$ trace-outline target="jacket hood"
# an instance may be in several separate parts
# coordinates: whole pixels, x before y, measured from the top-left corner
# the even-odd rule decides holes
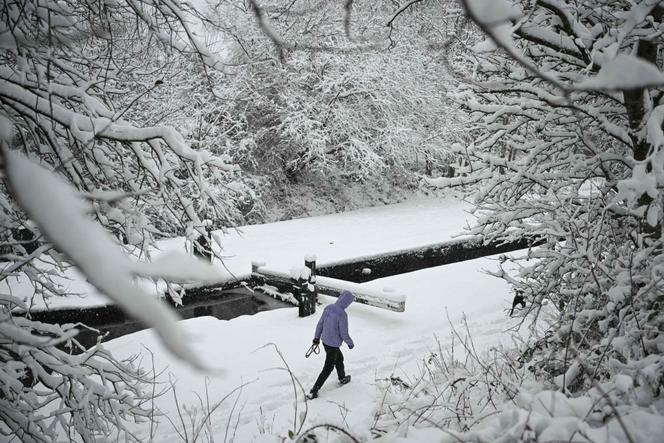
[[[351,292],[347,290],[343,290],[340,295],[335,304],[343,309],[345,309],[354,301],[354,297],[352,293]]]

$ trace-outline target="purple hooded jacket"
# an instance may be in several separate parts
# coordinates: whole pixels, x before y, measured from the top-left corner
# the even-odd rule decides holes
[[[340,347],[343,340],[351,349],[354,344],[348,333],[348,321],[347,314],[345,310],[353,301],[354,297],[351,292],[344,289],[335,303],[326,307],[323,312],[315,330],[315,338],[319,338],[326,345],[333,347]]]

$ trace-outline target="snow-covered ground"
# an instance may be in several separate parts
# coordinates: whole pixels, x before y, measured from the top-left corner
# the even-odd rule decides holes
[[[348,310],[351,335],[357,344],[353,350],[343,347],[347,371],[354,378],[349,385],[337,388],[335,373],[331,375],[317,400],[310,402],[305,427],[326,422],[345,426],[359,438],[367,439],[379,390],[376,382],[393,374],[405,379],[418,373],[418,365],[428,352],[437,351],[436,335],[445,350],[450,351],[451,331],[447,316],[457,326],[466,318],[479,351],[508,339],[504,331],[513,323],[504,312],[509,303],[509,289],[503,281],[482,273],[482,268],[494,268],[496,263],[485,258],[400,275],[366,283],[366,287],[379,288],[388,286],[407,295],[406,312],[397,313],[358,304],[351,305]],[[315,325],[323,306],[319,306],[315,316],[298,318],[296,309],[283,309],[222,321],[207,316],[181,322],[192,347],[214,371],[209,374],[200,373],[170,355],[150,329],[109,341],[107,345],[118,357],[153,351],[157,371],[167,366],[166,374],[172,375],[180,406],[198,407],[199,416],[203,415],[198,396],[206,403],[205,384],[208,376],[208,400],[213,405],[245,382],[245,387],[224,401],[211,417],[214,440],[254,441],[268,434],[285,435],[293,426],[295,407],[293,385],[276,350],[280,351],[293,373],[308,391],[323,365],[323,354],[306,359],[304,355],[311,342]],[[468,216],[465,204],[449,200],[425,200],[387,207],[373,208],[346,213],[242,228],[242,235],[234,234],[224,238],[225,252],[230,256],[225,263],[236,273],[246,273],[251,260],[262,259],[271,267],[284,270],[301,263],[306,253],[315,253],[322,262],[442,241],[461,232]],[[161,418],[155,441],[175,441],[181,439],[167,419]],[[180,421],[173,397],[170,393],[156,400],[157,406],[173,420]],[[299,393],[298,414],[302,412],[304,404]],[[334,302],[333,298],[321,297],[323,304]]]

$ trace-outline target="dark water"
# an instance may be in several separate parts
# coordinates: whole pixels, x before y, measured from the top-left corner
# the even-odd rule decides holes
[[[183,306],[173,307],[182,319],[187,319],[204,316],[210,316],[223,320],[228,320],[243,315],[252,315],[263,311],[293,306],[277,300],[271,297],[250,290],[243,287],[229,289],[215,288],[207,288],[194,291],[183,298]],[[79,333],[76,338],[86,348],[95,344],[97,340],[106,341],[147,328],[144,324],[125,315],[123,311],[113,305],[107,306],[88,308],[41,311],[31,313],[31,318],[37,321],[60,324],[73,323],[82,323],[90,328],[78,327]]]

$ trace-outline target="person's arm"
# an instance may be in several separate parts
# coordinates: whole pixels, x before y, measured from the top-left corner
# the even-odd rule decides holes
[[[339,332],[344,342],[348,345],[349,349],[351,349],[354,347],[354,343],[349,335],[348,330],[348,320],[347,315],[342,315],[339,319]]]
[[[318,322],[315,330],[314,339],[314,343],[319,343],[322,332],[325,319],[327,314],[327,310],[324,310]]]

